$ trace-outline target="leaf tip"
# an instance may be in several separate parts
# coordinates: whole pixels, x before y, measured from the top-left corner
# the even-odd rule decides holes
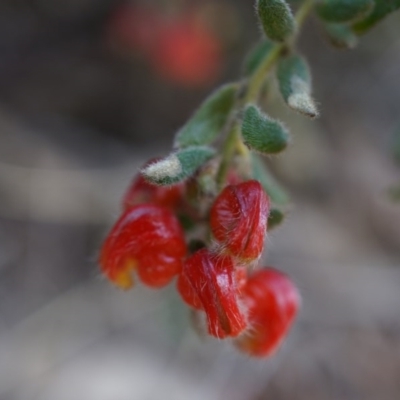
[[[182,165],[179,159],[175,154],[172,154],[167,157],[163,159],[150,164],[142,169],[141,171],[144,177],[149,181],[156,184],[160,184],[166,179],[173,179],[177,177],[182,174]]]

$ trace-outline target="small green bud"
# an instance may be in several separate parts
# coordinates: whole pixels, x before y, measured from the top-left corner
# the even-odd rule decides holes
[[[245,60],[244,67],[246,76],[252,75],[258,68],[262,63],[262,62],[268,55],[272,49],[274,45],[272,42],[266,39],[258,43],[252,50],[248,55]]]
[[[395,11],[400,8],[400,0],[375,0],[375,6],[371,13],[363,19],[357,22],[353,26],[353,31],[358,34],[362,34],[366,32],[375,25],[381,20],[391,13]]]
[[[296,26],[292,12],[289,6],[285,0],[257,0],[256,6],[258,15],[263,29],[267,37],[273,41],[282,42],[286,40],[295,32]]]
[[[297,55],[292,55],[280,60],[277,71],[277,76],[279,84],[279,88],[283,98],[290,108],[312,118],[318,117],[318,111],[315,103],[311,95],[311,75],[306,61],[301,57]]]
[[[142,169],[142,173],[146,180],[154,184],[164,186],[176,184],[190,177],[207,161],[214,156],[215,150],[211,148],[203,146],[196,147],[192,146],[173,153],[165,158],[150,164]]]
[[[270,118],[264,114],[254,105],[250,105],[245,108],[242,124],[242,135],[245,145],[251,149],[264,154],[275,154],[284,150],[287,146],[289,139],[289,134],[286,128],[280,123]]]
[[[364,17],[370,13],[374,6],[374,0],[320,0],[316,7],[317,12],[320,17],[326,21],[331,22],[339,22],[339,23],[356,21]]]
[[[267,194],[270,198],[273,204],[280,205],[287,205],[290,201],[289,195],[287,193],[282,187],[274,178],[268,170],[264,163],[257,154],[252,153],[251,158],[252,174],[253,178],[259,181]]]
[[[267,229],[269,231],[280,225],[283,221],[285,217],[285,214],[280,210],[276,208],[272,208],[270,211],[268,218]]]
[[[328,38],[332,45],[338,48],[343,49],[351,49],[355,47],[358,43],[358,39],[349,26],[343,24],[331,23],[326,23],[324,26]]]
[[[200,107],[184,126],[180,129],[176,135],[175,142],[175,147],[180,148],[191,146],[205,145],[210,143],[215,140],[225,123],[234,104],[238,84],[226,84],[215,91],[206,99]]]

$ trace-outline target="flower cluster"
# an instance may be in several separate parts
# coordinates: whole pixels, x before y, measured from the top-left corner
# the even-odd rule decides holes
[[[240,181],[236,174],[231,173],[233,184],[229,184],[213,199],[208,209],[196,214],[190,203],[193,192],[199,192],[195,180],[166,187],[151,185],[139,174],[130,186],[123,199],[122,214],[106,238],[100,254],[100,264],[103,272],[114,284],[123,289],[130,289],[133,284],[132,272],[136,271],[139,278],[145,285],[155,288],[163,287],[177,277],[177,289],[183,301],[194,311],[205,316],[208,334],[219,339],[233,338],[235,346],[240,350],[252,356],[269,356],[277,349],[287,333],[297,313],[300,298],[296,288],[287,276],[271,268],[254,269],[263,251],[270,209],[270,201],[260,183],[255,180]],[[190,239],[194,232],[186,230],[179,220],[184,214],[194,220],[201,233],[197,240],[202,246],[190,246]]]
[[[291,136],[286,126],[263,111],[265,93],[276,87],[287,107],[311,119],[318,116],[318,109],[312,95],[312,76],[306,58],[297,51],[296,40],[301,27],[308,14],[315,11],[332,43],[340,47],[353,47],[359,34],[367,31],[385,17],[400,8],[400,0],[302,0],[294,14],[287,0],[255,0],[255,8],[258,21],[263,33],[261,41],[249,54],[243,66],[244,75],[241,80],[222,85],[209,95],[184,125],[176,133],[172,152],[166,157],[147,163],[132,183],[123,200],[122,214],[103,243],[99,260],[103,273],[120,288],[127,289],[133,286],[132,272],[136,271],[142,283],[155,288],[163,287],[176,278],[177,289],[183,301],[197,314],[204,317],[208,334],[219,339],[231,338],[237,349],[253,356],[266,357],[276,351],[287,334],[298,312],[300,297],[296,287],[286,275],[272,268],[257,268],[263,251],[267,230],[280,224],[285,217],[290,199],[259,156],[274,156],[288,148]],[[147,57],[160,74],[185,84],[197,85],[207,81],[218,72],[220,47],[215,38],[194,14],[181,13],[180,18],[168,18],[159,12],[124,5],[110,24],[110,34],[121,43],[137,50]],[[270,84],[274,78],[277,85]]]

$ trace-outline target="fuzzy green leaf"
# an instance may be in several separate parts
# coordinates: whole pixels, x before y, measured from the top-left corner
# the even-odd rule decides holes
[[[223,127],[234,104],[238,84],[226,84],[218,89],[209,96],[195,113],[183,127],[178,132],[175,139],[175,147],[182,148],[190,146],[207,145],[214,141]]]
[[[156,185],[165,186],[176,184],[190,177],[215,154],[215,150],[211,148],[203,146],[193,146],[178,151],[145,167],[141,171],[146,180]]]
[[[289,140],[289,134],[286,128],[280,123],[270,118],[264,114],[254,105],[250,105],[245,108],[242,124],[242,135],[245,145],[251,149],[266,155],[279,153],[286,148]]]
[[[263,61],[268,55],[272,49],[274,45],[272,42],[266,39],[257,44],[252,50],[249,54],[245,60],[244,67],[246,76],[250,76],[256,71]]]
[[[400,0],[375,0],[375,6],[371,13],[363,19],[355,23],[352,28],[354,32],[358,34],[362,34],[366,32],[374,26],[380,21],[388,15],[393,12],[400,8]]]
[[[332,45],[338,48],[343,49],[351,49],[355,47],[358,43],[358,39],[349,26],[347,25],[335,23],[325,23],[324,26],[326,34],[328,38]]]
[[[259,181],[270,198],[273,204],[280,205],[286,205],[291,201],[287,193],[269,172],[266,166],[261,159],[255,153],[251,154],[252,168],[253,178]]]
[[[285,0],[258,0],[256,4],[258,16],[265,34],[271,40],[279,42],[283,42],[293,35],[296,29],[296,24],[291,9]]]
[[[318,111],[314,101],[311,95],[311,75],[307,64],[303,57],[296,55],[290,55],[280,60],[277,69],[277,76],[279,84],[279,88],[284,100],[290,108],[314,119],[318,115]]]
[[[316,10],[319,16],[326,21],[331,22],[339,22],[337,23],[350,22],[355,21],[365,17],[371,12],[374,6],[374,0],[320,0],[316,7]]]

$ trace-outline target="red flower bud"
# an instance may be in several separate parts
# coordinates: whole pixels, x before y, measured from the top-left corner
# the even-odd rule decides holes
[[[147,285],[153,287],[161,287],[169,283],[173,277],[181,271],[183,259],[186,253],[186,246],[182,230],[176,218],[168,208],[149,204],[134,206],[125,211],[116,223],[107,237],[101,249],[100,262],[102,270],[111,281],[122,289],[128,289],[133,285],[132,272],[136,268],[141,280]]]
[[[258,181],[252,180],[235,185],[229,185],[222,191],[215,201],[212,207],[210,217],[210,223],[212,232],[215,238],[221,245],[229,253],[246,263],[256,260],[261,254],[263,250],[269,211],[269,200],[262,187]]]
[[[200,300],[186,276],[185,274],[180,274],[177,283],[177,289],[185,303],[194,308],[200,310],[204,309]],[[245,287],[247,282],[247,267],[240,267],[236,266],[234,270],[234,274],[237,293],[239,295]]]
[[[167,207],[172,209],[176,209],[182,200],[184,189],[184,184],[178,184],[171,186],[157,186],[150,183],[145,180],[142,175],[138,174],[134,179],[128,188],[123,198],[123,209],[127,209],[134,205],[145,203],[151,203]]]
[[[205,249],[201,249],[192,255],[184,264],[182,275],[184,276],[179,278],[178,289],[183,299],[190,305],[195,308],[204,310],[206,314],[209,334],[218,338],[224,338],[228,336],[235,337],[239,335],[247,326],[246,318],[239,303],[238,289],[236,281],[236,275],[233,260],[230,256],[214,254]]]
[[[256,271],[248,280],[247,284],[243,292],[243,301],[247,305],[248,309],[249,330],[236,340],[235,344],[240,350],[253,356],[264,357],[272,355],[279,347],[289,330],[297,314],[300,304],[300,296],[297,289],[289,278],[284,274],[271,268]]]

